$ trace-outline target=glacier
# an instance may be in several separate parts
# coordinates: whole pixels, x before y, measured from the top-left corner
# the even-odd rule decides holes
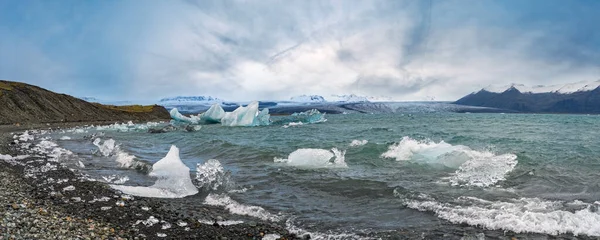
[[[144,197],[169,198],[180,198],[191,195],[197,194],[198,190],[192,182],[190,175],[190,170],[181,160],[179,154],[179,149],[173,144],[166,156],[154,164],[150,173],[149,176],[158,178],[152,186],[147,187],[139,186],[109,185],[113,188],[126,194]]]

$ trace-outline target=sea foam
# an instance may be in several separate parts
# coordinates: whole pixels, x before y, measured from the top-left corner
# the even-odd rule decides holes
[[[538,198],[524,198],[499,201],[490,201],[474,197],[460,197],[450,203],[442,203],[431,197],[425,195],[415,198],[410,198],[395,190],[394,195],[400,198],[407,207],[421,211],[435,212],[436,216],[456,224],[468,224],[494,230],[508,230],[520,233],[531,232],[555,235],[569,233],[576,235],[600,236],[600,214],[597,210],[600,205],[600,202],[586,203],[579,201],[567,202],[543,200]],[[565,205],[578,206],[579,210],[569,211],[565,209]]]

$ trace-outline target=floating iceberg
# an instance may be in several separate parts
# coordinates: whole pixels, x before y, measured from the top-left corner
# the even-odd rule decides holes
[[[185,116],[178,111],[177,108],[173,108],[172,110],[171,108],[170,114],[171,118],[172,118],[177,121],[194,124],[198,124],[200,122],[200,118],[201,117],[192,115],[189,117]]]
[[[307,111],[298,113],[294,113],[289,116],[275,122],[275,124],[279,124],[284,125],[284,128],[287,128],[291,126],[299,126],[304,124],[308,124],[319,123],[327,121],[325,117],[325,113],[322,113],[315,109],[312,109]]]
[[[348,167],[345,161],[345,151],[341,151],[336,148],[332,148],[331,150],[321,149],[302,148],[290,153],[287,159],[283,159],[277,158],[274,159],[275,162],[285,163],[291,166],[314,168],[328,167],[339,168],[346,168]]]
[[[205,112],[200,115],[200,120],[201,120],[208,123],[220,123],[222,118],[226,115],[224,110],[219,103],[215,103]]]
[[[259,104],[256,100],[246,106],[240,106],[232,112],[225,112],[219,103],[214,104],[204,113],[197,115],[185,116],[178,111],[177,108],[173,108],[170,112],[172,118],[177,121],[193,124],[208,123],[220,123],[224,126],[265,126],[270,124],[270,119],[269,110],[266,108],[261,111],[258,110]]]
[[[506,175],[512,171],[518,163],[516,154],[502,154],[498,155],[488,151],[477,151],[462,145],[452,145],[442,141],[438,143],[431,141],[418,141],[408,137],[404,137],[399,143],[389,146],[388,151],[382,154],[381,157],[388,158],[394,158],[398,161],[411,161],[435,165],[440,165],[457,170],[447,179],[453,185],[487,187],[505,179]]]
[[[269,110],[266,108],[261,111],[258,110],[259,104],[256,100],[245,107],[241,106],[232,112],[226,112],[224,116],[221,120],[221,124],[224,126],[265,126],[270,124],[270,119]]]
[[[111,185],[112,188],[119,190],[126,194],[144,197],[171,198],[180,198],[198,193],[198,190],[192,182],[189,172],[190,170],[181,160],[179,156],[179,149],[173,145],[170,150],[164,158],[154,164],[149,176],[156,177],[157,179],[154,185],[147,187],[115,185]]]

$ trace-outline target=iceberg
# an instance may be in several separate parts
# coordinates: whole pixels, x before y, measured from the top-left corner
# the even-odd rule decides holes
[[[144,197],[169,198],[179,198],[191,195],[197,194],[198,190],[192,182],[190,175],[190,170],[181,160],[179,156],[179,150],[176,146],[172,145],[166,156],[154,164],[149,176],[156,177],[157,179],[154,185],[148,187],[136,186],[110,185],[113,188],[126,194]]]
[[[453,186],[464,186],[487,187],[492,186],[500,181],[505,180],[506,176],[515,168],[518,163],[517,156],[511,153],[503,154],[497,154],[487,151],[477,151],[462,145],[452,145],[443,141],[436,143],[430,140],[424,141],[419,141],[406,136],[401,141],[388,147],[388,151],[381,154],[381,158],[394,158],[398,161],[410,161],[447,167],[455,170],[455,172],[445,179]]]
[[[259,104],[256,100],[245,107],[241,106],[232,112],[226,112],[224,116],[221,120],[221,124],[224,126],[265,126],[270,124],[270,117],[269,112],[266,108],[259,112],[258,108]]]
[[[219,103],[215,103],[205,112],[200,115],[200,120],[201,120],[208,123],[220,123],[222,118],[226,115],[224,110]]]
[[[270,124],[270,119],[269,110],[266,108],[260,111],[258,110],[259,104],[256,100],[246,106],[240,106],[232,112],[225,112],[219,103],[214,104],[205,112],[196,116],[192,115],[188,117],[180,113],[177,108],[173,108],[170,112],[171,117],[176,121],[192,124],[209,123],[220,123],[224,126],[265,126]]]
[[[171,108],[170,114],[171,118],[172,118],[177,121],[193,124],[199,124],[200,120],[200,118],[201,117],[192,115],[189,117],[185,116],[178,111],[177,108],[173,108],[172,110]]]
[[[284,125],[284,129],[285,128],[292,126],[300,126],[298,125],[317,123],[326,122],[327,120],[325,117],[325,113],[322,113],[315,109],[312,109],[307,111],[298,113],[294,113],[289,116],[277,121],[278,122],[275,123]]]
[[[312,168],[348,168],[348,167],[345,161],[345,151],[341,151],[336,148],[332,148],[331,150],[306,148],[301,148],[289,154],[288,159],[275,158],[273,162],[281,163],[285,163],[290,166]]]

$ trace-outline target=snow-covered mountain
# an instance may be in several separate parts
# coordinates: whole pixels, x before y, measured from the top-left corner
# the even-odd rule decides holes
[[[321,103],[326,101],[322,96],[318,95],[299,95],[301,96],[297,96],[290,98],[290,101],[294,102],[309,103]]]
[[[215,103],[223,103],[223,100],[221,99],[210,96],[175,96],[177,97],[165,98],[161,99],[158,103],[160,105],[211,105]]]
[[[567,113],[590,114],[600,114],[600,80],[591,82],[580,82],[561,85],[541,86],[528,87],[521,84],[513,84],[508,86],[498,87],[488,87],[476,92],[470,94],[456,101],[455,104],[503,109],[520,112],[533,113]]]
[[[515,83],[508,85],[491,85],[482,89],[489,92],[497,93],[501,93],[506,91],[512,88],[516,89],[522,93],[548,93],[553,92],[563,94],[568,94],[576,92],[592,91],[600,86],[600,80],[595,81],[583,81],[574,83],[570,83],[561,85],[543,85],[527,86],[523,84],[519,84]]]
[[[383,96],[376,97],[372,96],[361,96],[354,94],[348,94],[344,95],[330,95],[329,97],[325,97],[318,95],[302,95],[293,97],[289,100],[292,102],[307,103],[323,103],[327,102],[332,103],[347,103],[370,102],[393,102],[392,98]]]
[[[368,97],[355,95],[356,94],[351,94],[347,95],[332,95],[329,97],[327,99],[328,102],[345,102],[349,103],[360,102],[369,102]]]

